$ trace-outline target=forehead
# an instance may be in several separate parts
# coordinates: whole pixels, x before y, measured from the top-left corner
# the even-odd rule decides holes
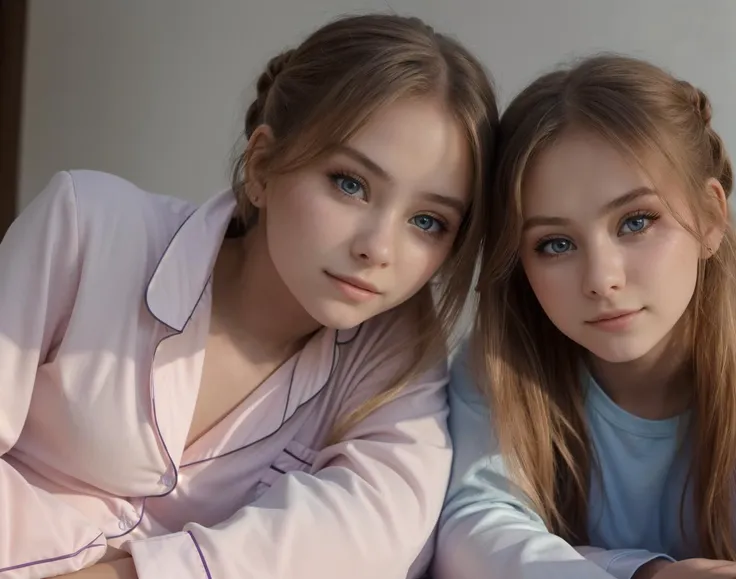
[[[379,109],[359,131],[346,143],[369,157],[397,181],[407,185],[460,193],[468,191],[472,170],[470,145],[461,125],[453,115],[438,100],[408,98],[399,100]]]
[[[601,137],[586,131],[573,131],[563,134],[552,144],[542,151],[534,161],[523,184],[522,199],[525,214],[531,212],[559,213],[564,210],[581,209],[600,206],[632,190],[643,187],[661,190],[666,185],[670,185],[665,164],[653,155],[639,162]]]

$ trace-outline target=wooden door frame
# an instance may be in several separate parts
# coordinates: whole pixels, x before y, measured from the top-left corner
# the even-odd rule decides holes
[[[21,128],[26,34],[28,0],[0,0],[0,240],[4,235],[6,230],[17,214],[18,208],[20,164]]]

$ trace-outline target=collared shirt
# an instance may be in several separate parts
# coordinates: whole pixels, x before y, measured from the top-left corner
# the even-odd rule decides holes
[[[393,355],[414,329],[399,307],[350,330],[322,329],[297,353],[200,439],[185,448],[200,382],[211,307],[211,271],[236,204],[232,191],[222,192],[198,208],[185,201],[144,192],[123,179],[90,170],[58,174],[13,224],[0,245],[0,579],[47,577],[71,572],[97,562],[108,545],[130,550],[140,579],[402,578],[421,572],[449,477],[451,453],[446,426],[446,370],[444,362],[404,388],[398,397],[355,425],[341,442],[326,446],[325,439],[337,419],[392,385],[404,357]]]

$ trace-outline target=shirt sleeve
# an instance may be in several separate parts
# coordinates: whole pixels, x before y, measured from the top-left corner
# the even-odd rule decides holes
[[[665,554],[655,553],[640,549],[619,549],[609,550],[601,548],[585,546],[587,547],[576,547],[578,552],[613,576],[617,579],[631,579],[638,569],[648,562],[657,559],[663,559],[672,562],[676,561],[674,559]]]
[[[564,577],[568,579],[611,579],[612,575],[585,557],[563,539],[549,532],[540,517],[530,509],[521,492],[507,477],[485,400],[475,387],[469,374],[467,355],[463,350],[453,365],[449,388],[450,418],[449,423],[455,451],[451,481],[441,519],[434,565],[434,579],[491,579],[497,577],[520,579],[547,579],[551,577]]]
[[[104,554],[107,542],[100,530],[89,524],[79,512],[44,491],[29,484],[9,463],[9,454],[20,436],[30,407],[37,372],[63,336],[65,320],[74,303],[79,275],[79,256],[76,203],[71,175],[59,172],[11,226],[0,244],[0,578],[5,579],[26,579],[48,577],[71,572],[92,564]]]
[[[296,577],[319,577],[323,579],[405,579],[423,571],[416,561],[430,540],[441,510],[451,468],[451,448],[447,431],[446,368],[444,363],[403,388],[399,395],[355,425],[339,442],[323,449],[316,458],[313,474],[298,472],[284,474],[255,502],[241,509],[226,522],[210,529],[196,524],[187,524],[183,532],[128,544],[140,579],[186,579],[236,576],[242,579],[292,579]],[[349,408],[358,406],[370,394],[386,389],[394,372],[384,349],[375,347],[366,354],[345,405]]]

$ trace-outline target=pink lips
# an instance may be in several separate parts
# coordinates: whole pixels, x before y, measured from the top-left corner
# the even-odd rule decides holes
[[[325,271],[327,276],[338,288],[345,296],[353,301],[362,302],[372,299],[382,293],[371,283],[361,279],[349,276],[341,276]]]
[[[607,312],[601,314],[595,318],[586,322],[588,324],[597,328],[610,331],[618,331],[628,328],[644,309],[643,307],[637,310],[614,310]]]

